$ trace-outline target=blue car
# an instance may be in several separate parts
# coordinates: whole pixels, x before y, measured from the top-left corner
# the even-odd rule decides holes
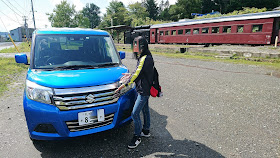
[[[125,52],[117,52],[110,34],[104,31],[88,29],[53,28],[55,29],[41,29],[34,31],[32,38],[30,61],[28,64],[27,54],[17,54],[15,57],[16,62],[30,65],[27,73],[26,82],[23,98],[23,105],[28,128],[31,139],[40,140],[55,140],[68,138],[91,134],[104,131],[122,126],[124,124],[131,122],[131,112],[137,95],[134,84],[125,88],[118,94],[113,93],[120,84],[122,73],[127,73],[128,69],[122,64],[121,59],[125,59]]]

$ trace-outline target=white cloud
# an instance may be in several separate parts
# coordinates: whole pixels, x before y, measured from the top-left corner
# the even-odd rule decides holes
[[[169,0],[169,4],[172,5],[176,3],[178,1],[176,0]]]
[[[63,0],[49,0],[49,2],[53,5],[51,6],[56,7],[54,6],[58,4]]]
[[[85,5],[85,4],[82,3],[81,0],[70,0],[69,2],[68,0],[68,4],[70,1],[70,3],[75,5],[76,7],[75,6],[76,11],[78,11],[82,10]]]
[[[106,13],[106,8],[100,8],[101,16],[104,16],[102,15]]]
[[[5,15],[1,14],[0,13],[1,18],[0,25],[0,32],[6,32],[6,28],[9,31],[18,27],[22,26],[24,22],[23,21],[22,17],[17,16],[17,19],[14,13],[9,12],[5,12]],[[2,21],[4,22],[2,24]]]
[[[40,28],[51,27],[51,24],[48,19],[48,16],[44,13],[37,12],[36,14],[35,12],[35,16],[36,28]],[[29,23],[29,27],[32,27],[33,29],[34,25],[33,20]]]
[[[39,28],[45,28],[46,24],[48,26],[46,27],[51,27],[51,23],[48,21],[48,17],[45,13],[52,13],[52,12],[55,7],[55,5],[60,4],[62,0],[52,0],[42,1],[36,0],[35,2],[33,1],[34,5],[35,15],[36,27]],[[24,22],[23,23],[23,18],[18,16],[16,18],[14,13],[8,8],[5,6],[0,5],[0,10],[5,13],[8,17],[7,17],[1,13],[0,12],[0,16],[8,30],[9,31],[18,27],[23,26]],[[101,15],[100,13],[101,17],[105,12],[106,14],[106,8],[112,0],[67,0],[68,3],[73,4],[76,6],[76,10],[78,11],[82,9],[86,4],[87,3],[93,3],[100,7]],[[18,1],[19,4],[25,8],[26,8],[26,10],[25,14],[29,14],[28,25],[33,28],[34,25],[32,20],[32,16],[31,12],[29,15],[30,7],[30,3],[28,3],[24,1]],[[123,2],[126,7],[130,4],[133,3],[138,2],[142,2],[142,0],[118,0]],[[1,21],[0,23],[0,32],[5,31],[3,32],[7,31]],[[169,0],[170,5],[175,4],[176,0]],[[157,0],[158,2],[161,0]],[[19,8],[18,5],[17,8]]]
[[[70,5],[74,4],[75,6],[76,11],[82,10],[85,5],[85,4],[80,1],[82,0],[67,0],[67,3],[72,4]],[[53,7],[54,9],[55,5],[62,3],[60,2],[64,0],[49,0]]]

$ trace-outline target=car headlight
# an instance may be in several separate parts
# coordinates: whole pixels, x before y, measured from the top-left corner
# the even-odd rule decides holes
[[[26,82],[26,94],[29,99],[43,103],[50,104],[52,103],[51,98],[53,94],[52,89],[47,87],[41,86],[35,83],[28,80]]]

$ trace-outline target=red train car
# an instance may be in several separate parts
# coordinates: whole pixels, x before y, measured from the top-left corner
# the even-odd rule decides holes
[[[162,24],[152,25],[150,31],[150,43],[160,43],[164,44],[171,43],[194,44],[246,44],[259,45],[274,44],[276,37],[280,35],[279,27],[280,27],[279,20],[280,22],[280,11],[271,11],[267,12],[249,14],[230,16],[220,17],[203,19],[195,20],[187,20],[176,22]],[[280,40],[276,41],[279,42]]]

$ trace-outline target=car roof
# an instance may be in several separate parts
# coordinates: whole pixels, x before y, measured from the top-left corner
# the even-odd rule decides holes
[[[234,21],[241,20],[245,20],[260,19],[271,18],[280,17],[280,11],[269,11],[265,12],[255,13],[238,15],[226,16],[216,17],[212,18],[198,19],[187,19],[182,21],[176,22],[167,23],[152,25],[151,28],[159,28],[168,27],[181,26],[199,24],[213,23],[220,22]]]
[[[109,33],[105,31],[99,30],[90,29],[78,28],[50,28],[46,29],[38,29],[33,32],[38,35],[39,34],[75,34],[92,35],[98,35],[109,36]]]

